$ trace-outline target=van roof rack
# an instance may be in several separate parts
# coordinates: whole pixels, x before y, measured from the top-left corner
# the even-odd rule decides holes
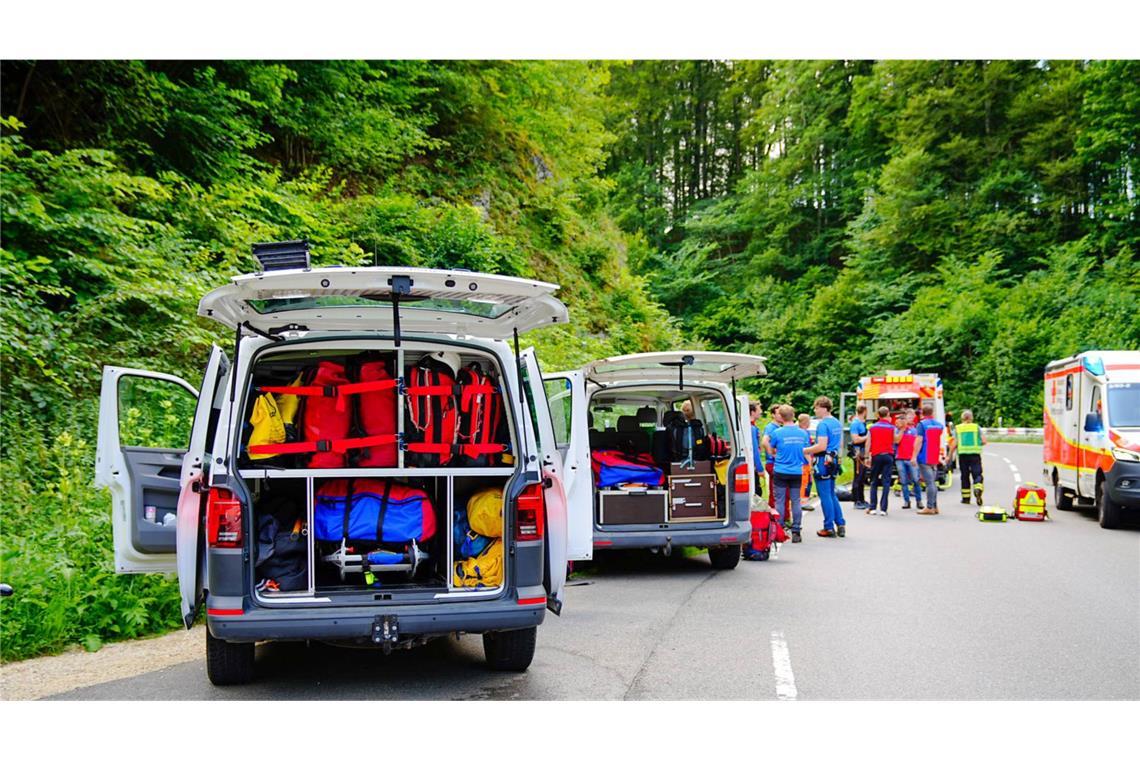
[[[307,240],[258,243],[252,244],[252,253],[257,261],[262,272],[310,268],[310,259],[309,244]]]

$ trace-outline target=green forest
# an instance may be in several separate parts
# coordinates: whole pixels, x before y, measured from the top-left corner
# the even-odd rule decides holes
[[[317,264],[461,267],[558,282],[573,321],[530,336],[546,369],[567,369],[606,355],[680,347],[753,351],[769,357],[769,376],[748,389],[763,402],[786,400],[803,409],[814,395],[852,390],[859,376],[892,368],[939,372],[946,384],[948,409],[971,405],[983,424],[1041,425],[1041,369],[1046,362],[1087,348],[1140,349],[1140,203],[1140,63],[1132,61],[218,61],[7,61],[0,71],[0,289],[2,404],[0,412],[0,579],[18,588],[0,614],[0,655],[5,660],[171,629],[179,622],[174,579],[112,574],[109,498],[91,487],[101,366],[119,364],[171,372],[197,383],[210,344],[233,342],[215,323],[195,317],[197,299],[232,275],[252,271],[251,243],[305,237]]]

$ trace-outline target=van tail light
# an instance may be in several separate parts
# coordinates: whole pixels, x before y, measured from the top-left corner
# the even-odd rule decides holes
[[[533,541],[542,539],[544,531],[544,491],[542,483],[527,486],[516,500],[515,525],[515,541]]]
[[[734,492],[739,493],[747,493],[752,491],[747,462],[743,462],[734,469]]]
[[[222,488],[211,488],[208,496],[206,518],[207,543],[210,548],[241,548],[243,540],[242,504],[230,490]]]

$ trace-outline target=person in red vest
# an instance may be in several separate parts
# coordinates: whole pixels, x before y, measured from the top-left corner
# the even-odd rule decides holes
[[[881,405],[877,411],[877,420],[869,429],[868,463],[871,469],[871,491],[870,500],[871,508],[865,514],[887,516],[888,501],[895,458],[894,451],[900,437],[900,433],[891,421],[889,408]],[[877,490],[881,487],[882,491],[881,498],[877,501]]]
[[[918,437],[915,429],[916,425],[916,416],[914,410],[908,409],[903,416],[898,417],[895,424],[900,433],[899,443],[897,447],[895,464],[897,469],[904,503],[902,509],[911,509],[910,488],[912,484],[916,508],[921,508],[923,504],[918,465],[912,462],[918,442]]]
[[[938,515],[937,500],[937,487],[936,482],[938,466],[943,462],[943,448],[945,444],[943,438],[945,427],[942,422],[934,418],[934,406],[928,403],[922,406],[923,419],[916,427],[920,445],[911,459],[918,465],[926,492],[926,508],[917,510],[917,514],[926,515]]]

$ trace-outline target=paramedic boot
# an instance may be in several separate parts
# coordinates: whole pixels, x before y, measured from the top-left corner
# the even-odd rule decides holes
[[[792,536],[791,543],[798,543],[802,542],[802,537],[800,531],[793,531]]]
[[[971,493],[969,489],[963,488],[960,493],[961,497],[961,503],[965,505],[970,505]]]
[[[975,500],[978,506],[983,506],[983,492],[984,488],[982,483],[975,483],[973,487]]]

